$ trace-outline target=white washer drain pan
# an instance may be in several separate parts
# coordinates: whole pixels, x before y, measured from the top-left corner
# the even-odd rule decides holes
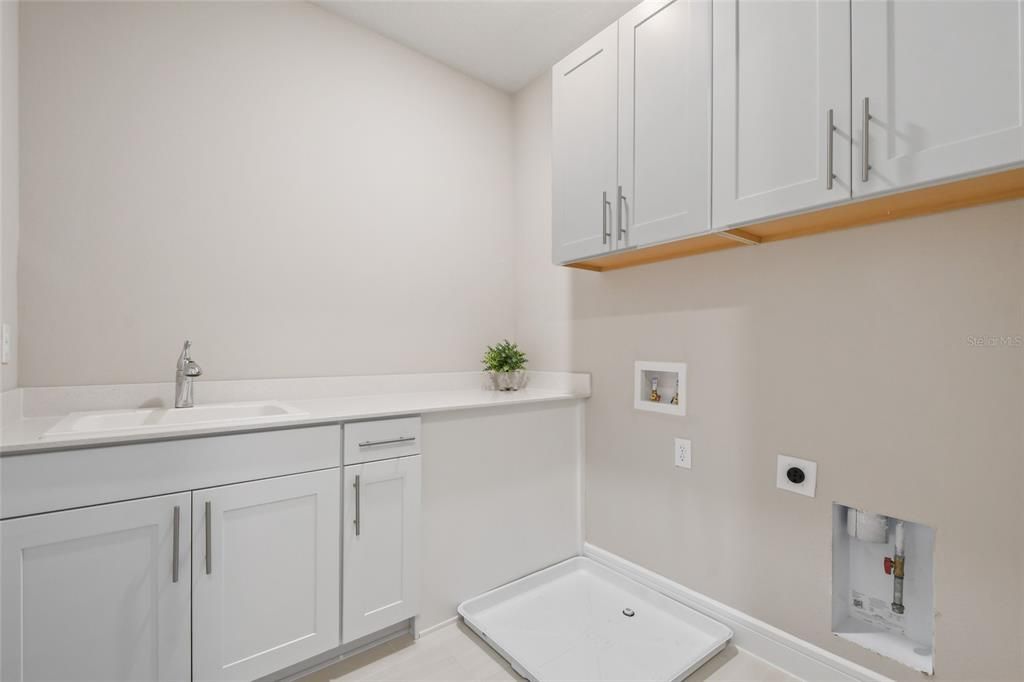
[[[573,681],[671,681],[683,679],[720,651],[733,635],[729,628],[663,595],[586,558],[576,557],[461,603],[458,610],[465,622],[512,665],[519,674],[535,682]],[[627,608],[634,614],[630,617],[623,613]]]

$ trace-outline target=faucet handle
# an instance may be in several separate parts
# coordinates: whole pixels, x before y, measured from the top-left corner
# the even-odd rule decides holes
[[[184,342],[183,348],[179,356],[177,363],[177,369],[184,371],[187,365],[192,362],[190,353],[191,345],[191,341],[187,339]]]

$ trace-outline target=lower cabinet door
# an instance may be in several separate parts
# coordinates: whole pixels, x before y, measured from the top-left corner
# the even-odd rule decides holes
[[[250,680],[265,676],[333,648],[339,644],[339,566],[340,469],[331,469],[197,491],[193,492],[193,653],[193,679],[197,681],[220,680]]]
[[[418,614],[419,574],[421,456],[417,455],[344,467],[345,508],[343,526],[344,547],[343,613],[342,636],[346,644]]]
[[[189,546],[191,494],[183,493],[0,521],[0,679],[9,682],[106,681],[178,681],[190,679],[190,577]]]

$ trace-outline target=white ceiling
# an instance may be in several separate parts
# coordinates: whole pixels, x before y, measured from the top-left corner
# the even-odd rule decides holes
[[[315,0],[317,4],[463,72],[508,92],[518,91],[546,69],[636,5],[637,0]]]

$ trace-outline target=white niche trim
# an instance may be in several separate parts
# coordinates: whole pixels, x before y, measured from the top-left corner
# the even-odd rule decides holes
[[[634,395],[634,407],[639,410],[644,410],[679,416],[686,415],[686,363],[635,361]],[[656,378],[660,400],[656,401],[651,400],[652,382]],[[672,404],[674,395],[678,395],[678,404]]]

